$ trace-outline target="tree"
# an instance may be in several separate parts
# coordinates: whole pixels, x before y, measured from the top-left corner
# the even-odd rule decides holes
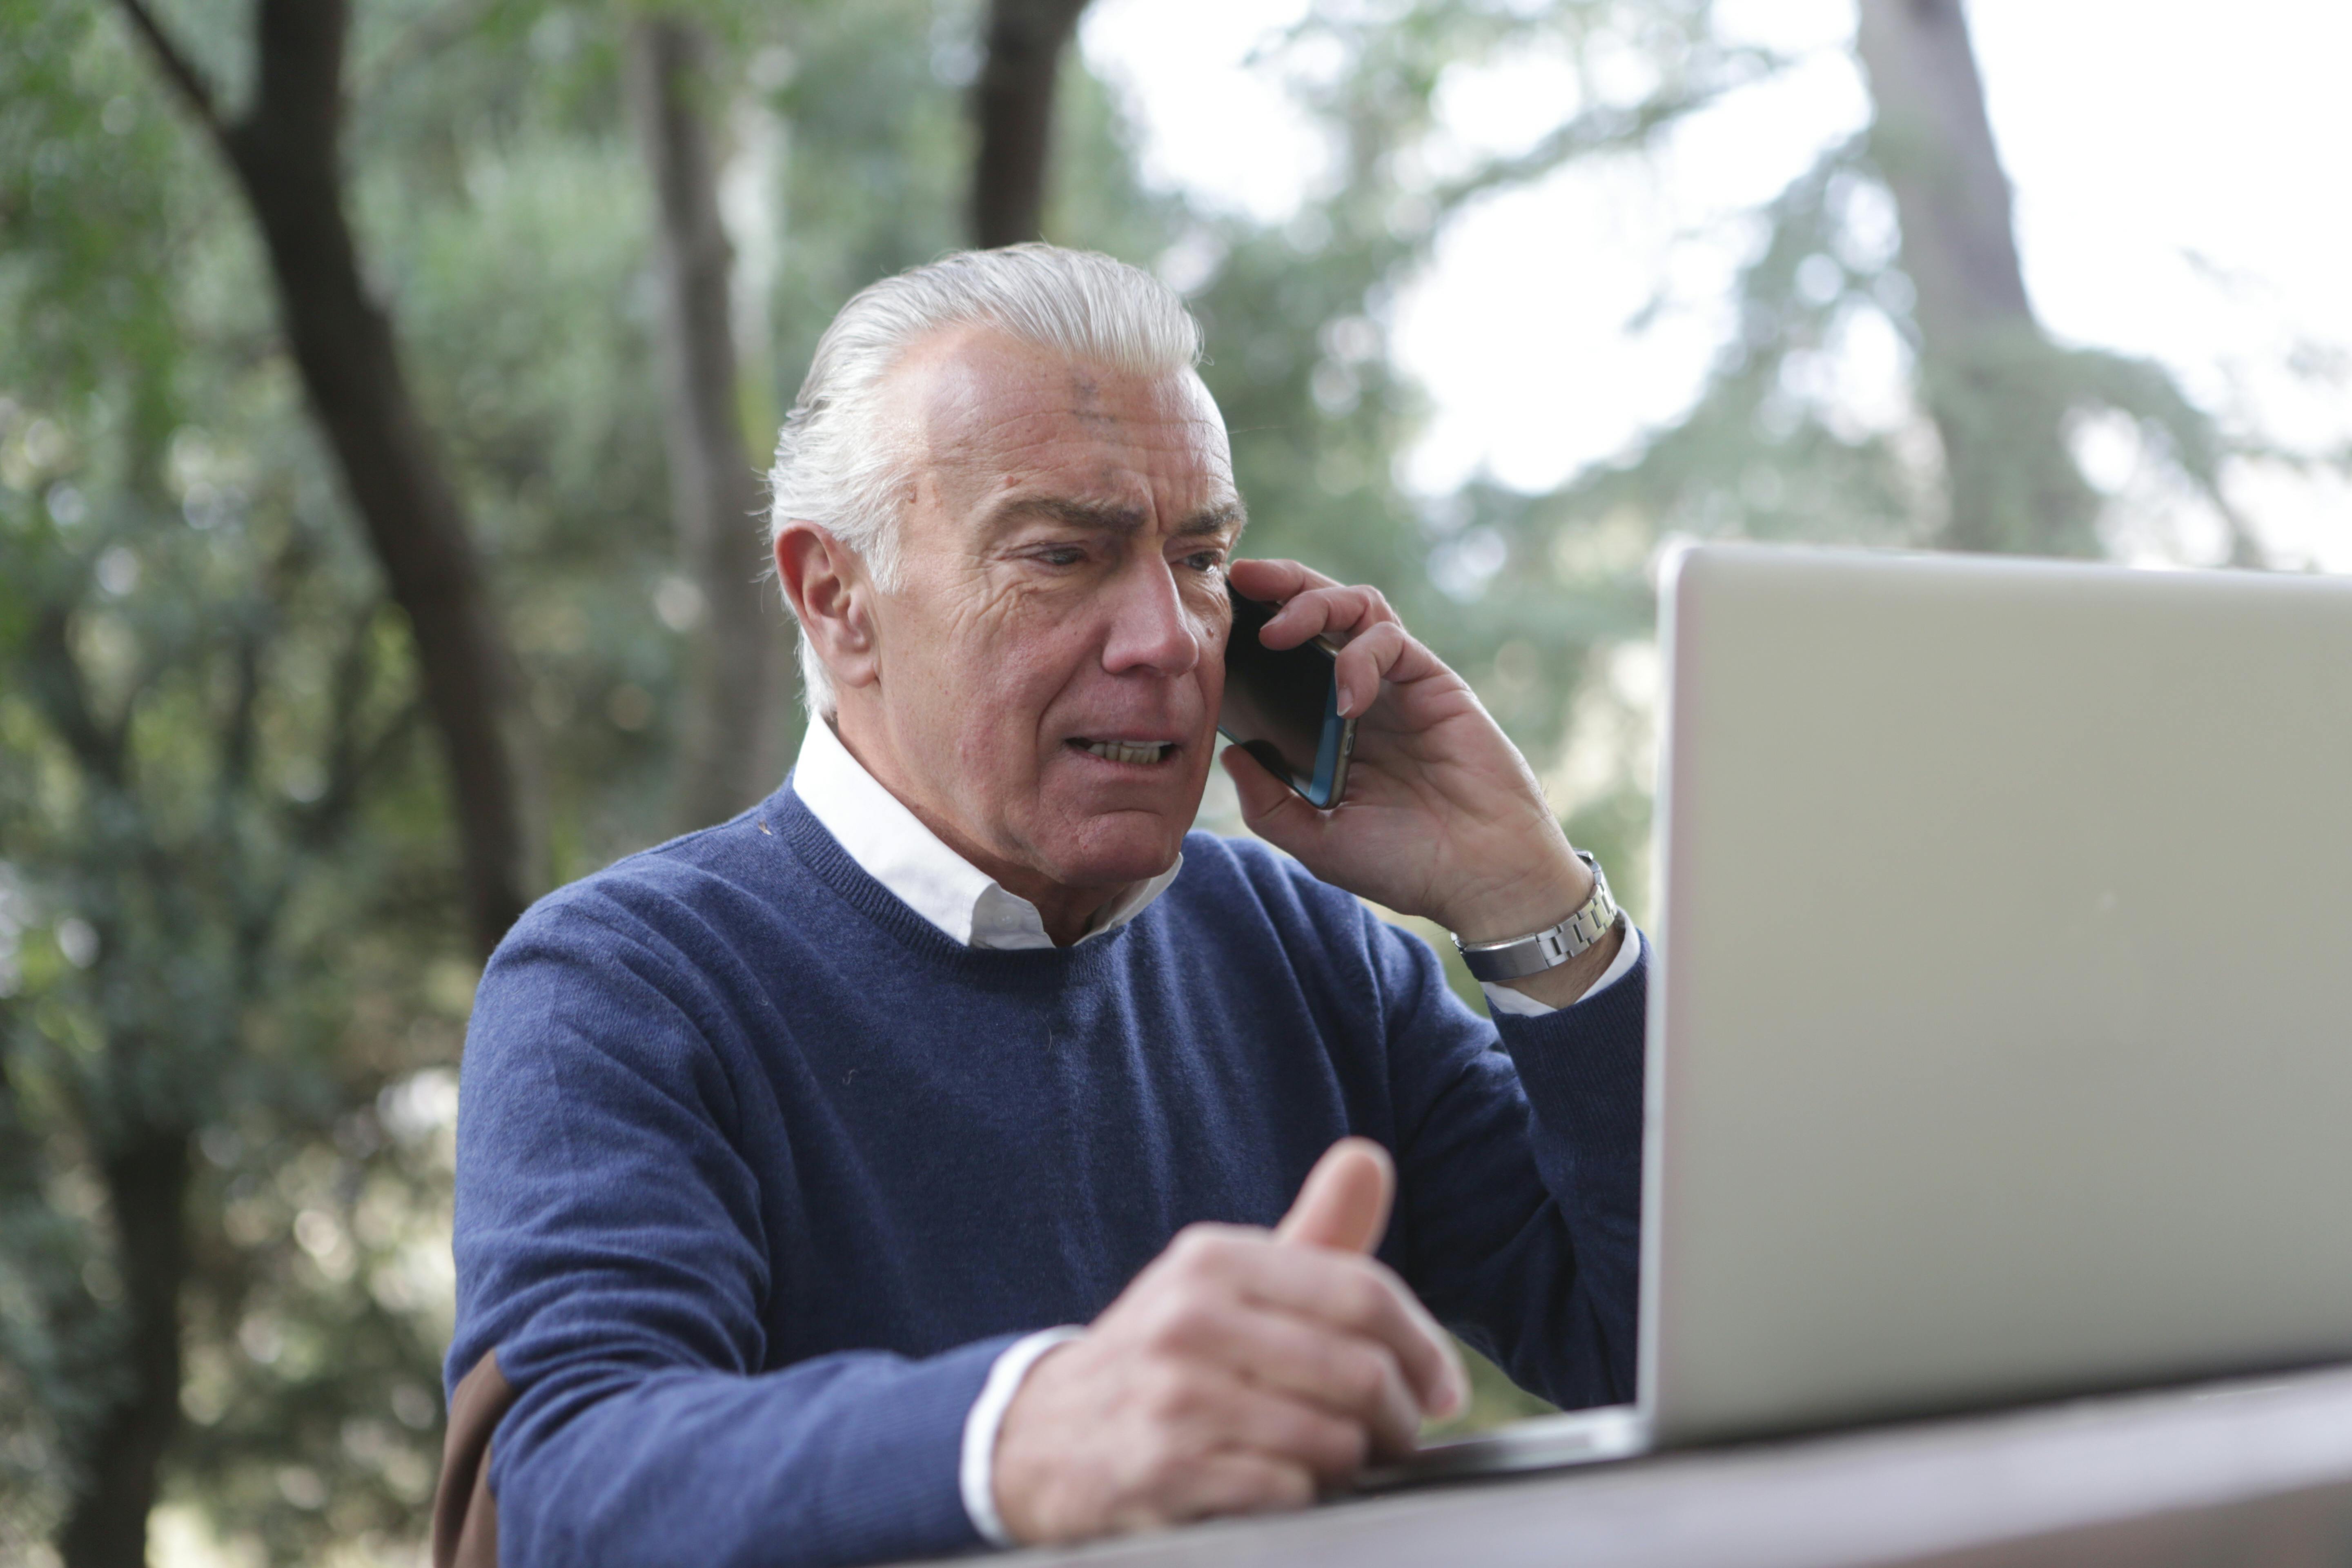
[[[1087,0],[990,0],[983,64],[972,90],[972,112],[978,133],[971,199],[971,243],[985,249],[1042,237],[1045,187],[1060,61]]]
[[[402,1551],[422,1536],[439,1417],[435,1360],[446,1328],[446,1113],[471,972],[447,917],[462,887],[415,637],[343,504],[357,502],[334,445],[315,440],[265,280],[273,258],[234,165],[173,128],[136,38],[73,0],[0,0],[0,1559],[72,1541],[75,1561],[137,1561],[152,1502],[190,1509],[276,1563]],[[396,313],[412,403],[480,541],[545,747],[551,858],[569,876],[666,836],[693,644],[656,612],[679,552],[662,528],[664,390],[646,350],[656,227],[625,113],[625,30],[587,13],[521,0],[467,12],[394,0],[353,16],[344,200],[383,310]],[[744,78],[795,134],[775,193],[793,236],[774,282],[772,356],[747,355],[746,405],[787,394],[818,328],[863,283],[954,244],[970,177],[963,84],[935,72],[930,0],[775,9],[744,24],[749,50],[787,46],[803,68]],[[1167,243],[1168,204],[1138,193],[1110,105],[1073,73],[1060,89],[1071,154],[1056,181],[1073,237],[1148,258]],[[61,727],[45,692],[79,689],[92,725]],[[122,785],[87,763],[119,749]]]
[[[681,721],[674,821],[684,831],[727,818],[767,794],[777,770],[774,711],[785,638],[773,595],[762,592],[755,526],[764,496],[744,443],[730,297],[731,253],[721,220],[708,127],[708,39],[698,24],[679,13],[643,16],[628,28],[626,93],[656,197],[663,300],[657,332],[667,390],[665,427],[675,522],[694,589],[684,621],[706,625],[693,656]]]
[[[243,114],[225,119],[213,89],[141,0],[117,0],[170,84],[230,165],[264,238],[289,345],[320,426],[339,461],[351,503],[362,519],[394,598],[410,621],[429,708],[442,740],[466,867],[468,921],[478,948],[486,955],[529,900],[525,824],[516,758],[512,659],[485,584],[460,498],[446,478],[435,441],[411,395],[389,319],[363,285],[357,246],[345,216],[339,148],[348,9],[344,0],[256,0],[257,67],[253,100]]]
[[[1,1016],[16,1070],[0,1076],[0,1193],[12,1229],[31,1223],[37,1244],[13,1259],[35,1289],[18,1354],[48,1373],[68,1455],[58,1543],[67,1568],[126,1568],[142,1563],[163,1459],[181,1424],[184,1319],[212,1229],[190,1235],[195,1133],[224,1115],[226,1085],[299,1081],[322,1043],[302,1017],[307,988],[292,976],[350,930],[317,927],[316,868],[345,855],[371,796],[404,766],[415,710],[386,689],[387,624],[372,603],[352,600],[300,525],[257,528],[254,584],[227,583],[204,537],[159,538],[128,497],[76,541],[55,522],[16,510],[0,521],[10,534],[0,669],[11,689],[6,766],[55,779],[69,806],[45,833],[26,798],[8,803],[10,854],[41,895],[70,901],[57,949]],[[115,1242],[98,1252],[42,1220],[43,1144],[85,1149]],[[131,563],[183,596],[198,582],[214,593],[210,616],[188,616],[124,585]],[[289,741],[314,773],[295,802],[270,787]],[[287,689],[311,658],[332,670],[321,702],[304,701]],[[296,1036],[275,1063],[253,1037],[266,1018]],[[135,667],[109,668],[110,640],[142,644]],[[211,1281],[235,1298],[234,1266]]]
[[[1925,400],[1942,440],[1949,507],[1937,538],[1947,548],[2065,554],[2097,554],[2095,496],[2074,466],[2063,430],[2072,389],[2046,373],[2055,356],[2028,301],[2012,229],[2011,187],[1998,160],[1960,0],[1864,0],[1856,42],[1878,111],[1869,137],[1869,155],[1892,192],[1901,224],[1901,259],[1916,296],[1914,311]]]
[[[1921,395],[1941,441],[1947,510],[1934,539],[1943,548],[2067,555],[2097,555],[2100,499],[2082,477],[2067,440],[2071,419],[2085,406],[2105,405],[2142,422],[2187,478],[2215,506],[2230,531],[2232,563],[2259,564],[2252,535],[2220,489],[2220,435],[2161,370],[2147,363],[2093,352],[2066,353],[2053,344],[2030,307],[2014,237],[2010,184],[1998,159],[1961,0],[1864,0],[1855,45],[1877,110],[1866,143],[1868,162],[1892,194],[1901,226],[1901,265],[1911,287]]]
[[[787,401],[823,326],[855,289],[973,237],[993,102],[1036,128],[1019,239],[1039,232],[1165,268],[1201,311],[1257,552],[1299,555],[1382,586],[1540,761],[1591,717],[1569,700],[1649,629],[1645,556],[1665,531],[1926,542],[1949,512],[1934,408],[1896,430],[1856,428],[1814,395],[1807,373],[1856,319],[1901,333],[1926,386],[1925,285],[1914,286],[1874,140],[1835,146],[1763,208],[1738,291],[1738,329],[1686,416],[1552,493],[1412,494],[1392,469],[1422,412],[1387,343],[1391,306],[1454,213],[1581,159],[1631,158],[1780,62],[1721,37],[1706,5],[1647,0],[1434,0],[1394,9],[1332,0],[1298,32],[1304,97],[1339,151],[1333,184],[1276,228],[1142,189],[1118,105],[1084,69],[1051,70],[1079,8],[1001,51],[1021,94],[988,99],[963,61],[992,59],[1003,7],[971,0],[667,7],[727,44],[672,71],[629,12],[528,1],[386,0],[355,11],[263,0],[258,105],[276,92],[328,132],[298,161],[373,290],[347,287],[396,373],[468,544],[475,591],[511,635],[519,697],[544,741],[543,804],[552,875],[572,877],[665,836],[714,753],[698,739],[724,559],[701,548],[740,524],[748,581],[757,534],[726,482],[749,476],[744,411]],[[160,122],[123,39],[74,0],[0,0],[0,1558],[89,1511],[102,1434],[134,1390],[164,1440],[143,1484],[284,1563],[414,1545],[436,1438],[433,1363],[446,1324],[446,1116],[472,971],[446,918],[461,882],[427,726],[446,743],[421,623],[341,509],[367,505],[334,428],[310,438],[301,345],[362,341],[271,318],[248,237],[275,278],[294,243],[257,222],[251,175]],[[1445,73],[1538,46],[1654,67],[1638,92],[1589,90],[1522,153],[1461,168],[1425,157]],[[710,199],[719,98],[776,116],[787,140],[769,190],[782,234],[760,324],[719,313],[729,268]],[[2146,367],[2044,342],[2062,406],[2131,410],[2189,472],[2211,474],[2228,447]],[[1572,826],[1635,900],[1645,801],[1633,784],[1580,806]],[[144,1300],[177,1268],[178,1369],[133,1355],[132,1251]],[[334,20],[333,69],[297,95],[286,37],[311,49]],[[706,605],[692,636],[656,607],[683,561]],[[178,1204],[180,1258],[144,1240]],[[144,1510],[118,1476],[121,1531]],[[348,115],[319,81],[354,83]]]

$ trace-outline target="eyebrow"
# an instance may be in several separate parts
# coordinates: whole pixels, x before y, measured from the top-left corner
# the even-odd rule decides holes
[[[1000,526],[1019,518],[1042,517],[1072,527],[1123,534],[1141,532],[1149,521],[1143,509],[1117,503],[1089,502],[1059,498],[1027,498],[1006,503],[995,518]],[[1183,521],[1174,531],[1180,536],[1211,535],[1232,530],[1237,533],[1246,523],[1245,510],[1238,500],[1198,512]]]

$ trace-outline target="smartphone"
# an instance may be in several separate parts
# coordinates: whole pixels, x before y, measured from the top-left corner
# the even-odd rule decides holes
[[[1268,649],[1258,636],[1280,606],[1244,597],[1228,586],[1234,616],[1226,647],[1224,687],[1218,730],[1319,809],[1328,809],[1343,796],[1357,721],[1339,716],[1335,656],[1340,645],[1322,636],[1286,651]]]

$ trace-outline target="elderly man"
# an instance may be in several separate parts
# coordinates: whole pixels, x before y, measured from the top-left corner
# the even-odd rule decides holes
[[[1561,834],[1524,762],[1461,679],[1407,634],[1380,595],[1283,562],[1232,560],[1244,521],[1221,417],[1196,374],[1198,327],[1164,285],[1104,257],[1025,247],[951,257],[866,289],[827,331],[779,446],[772,534],[778,577],[797,617],[814,721],[785,787],[736,820],[631,858],[541,902],[512,931],[482,980],[463,1070],[449,1461],[436,1524],[440,1561],[523,1563],[837,1563],[1087,1536],[1222,1513],[1307,1504],[1465,1397],[1443,1321],[1533,1389],[1571,1405],[1631,1396],[1641,1105],[1642,946]],[[1347,798],[1319,813],[1235,749],[1224,757],[1258,845],[1190,833],[1214,748],[1231,584],[1280,607],[1262,638],[1276,648],[1334,634],[1343,711],[1361,721]],[[1489,992],[1491,1024],[1457,1002],[1428,947],[1370,915],[1354,894],[1535,956]]]

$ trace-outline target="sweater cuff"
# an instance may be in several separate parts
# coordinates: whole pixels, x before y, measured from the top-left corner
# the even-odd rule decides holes
[[[1643,954],[1644,941],[1639,930],[1628,920],[1625,923],[1625,936],[1618,952],[1602,973],[1571,1006],[1597,996],[1630,973]],[[1512,987],[1490,982],[1480,983],[1492,1015],[1539,1017],[1559,1010],[1538,1001]]]
[[[964,1422],[959,1477],[962,1502],[975,1530],[990,1545],[1002,1548],[1014,1545],[998,1513],[993,1490],[993,1456],[1003,1419],[1031,1367],[1048,1352],[1080,1336],[1084,1331],[1076,1327],[1062,1327],[1038,1331],[1015,1342],[997,1357]]]
[[[1642,1136],[1649,952],[1644,940],[1629,973],[1604,991],[1596,988],[1572,1005],[1535,1016],[1499,1015],[1494,1020],[1538,1116],[1587,1149],[1631,1149],[1638,1155]]]

